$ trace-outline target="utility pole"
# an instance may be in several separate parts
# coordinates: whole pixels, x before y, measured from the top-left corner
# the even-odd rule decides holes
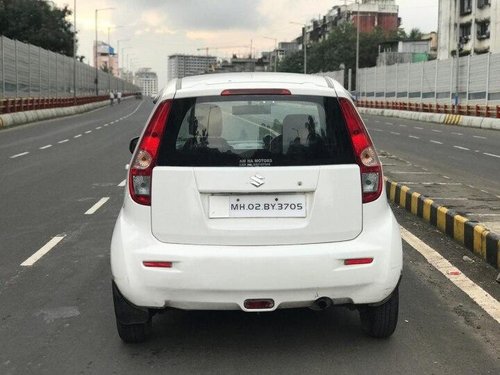
[[[356,100],[359,100],[359,69],[359,60],[360,28],[360,5],[359,0],[356,1],[357,5],[357,18],[356,45],[356,81],[356,85],[355,90],[356,96]]]
[[[74,0],[74,10],[73,8],[74,16],[74,25],[73,46],[73,91],[74,105],[76,105],[77,99],[76,74],[76,65],[77,67],[76,60],[76,54],[77,50],[76,41],[76,10],[77,12],[76,5],[77,0]]]
[[[460,60],[459,62],[460,50],[460,26],[459,22],[460,8],[460,3],[461,2],[457,1],[455,3],[457,8],[455,13],[456,17],[455,21],[456,27],[456,80],[455,105],[455,113],[458,114],[459,112],[459,107],[458,109],[459,101],[459,66]]]

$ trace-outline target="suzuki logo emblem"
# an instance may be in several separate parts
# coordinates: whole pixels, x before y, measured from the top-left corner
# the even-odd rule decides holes
[[[253,186],[258,187],[262,186],[265,182],[265,178],[264,177],[257,174],[250,178],[251,181],[250,182]]]

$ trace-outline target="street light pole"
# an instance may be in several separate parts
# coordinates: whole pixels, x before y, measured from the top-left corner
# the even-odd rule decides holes
[[[306,33],[306,24],[301,23],[297,22],[290,21],[291,24],[295,24],[300,25],[303,27],[302,30],[303,45],[304,61],[304,74],[307,74],[307,52]]]
[[[360,99],[359,98],[359,57],[360,27],[360,5],[359,0],[356,1],[357,5],[357,19],[356,46],[356,85],[355,89],[356,95],[356,100]]]
[[[111,7],[107,8],[95,9],[95,62],[94,60],[95,66],[95,82],[96,96],[100,95],[99,94],[98,79],[98,63],[97,65],[98,59],[98,46],[97,48],[98,40],[98,13],[99,11],[116,9]]]
[[[76,77],[76,65],[77,67],[76,60],[76,54],[77,50],[76,41],[76,0],[74,0],[74,10],[73,8],[74,16],[74,25],[73,46],[73,91],[74,105],[76,105],[77,99]]]
[[[277,43],[277,38],[267,37],[268,36],[264,36],[262,37],[266,39],[273,40],[274,42],[274,55],[275,59],[274,60],[274,72],[277,72],[277,62],[278,58]]]

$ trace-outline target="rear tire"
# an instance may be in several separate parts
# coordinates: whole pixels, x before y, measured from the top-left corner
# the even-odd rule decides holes
[[[398,320],[399,298],[398,288],[396,288],[389,299],[381,305],[375,306],[365,306],[359,310],[363,330],[370,336],[377,338],[388,338],[393,334],[396,328]]]
[[[151,326],[151,319],[148,323],[136,324],[125,325],[116,320],[118,333],[121,339],[126,343],[139,343],[143,342],[147,339]]]

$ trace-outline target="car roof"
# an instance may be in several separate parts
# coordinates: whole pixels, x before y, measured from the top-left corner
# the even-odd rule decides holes
[[[289,89],[293,95],[345,96],[344,89],[340,84],[331,78],[318,75],[312,75],[288,73],[251,72],[253,73],[226,73],[208,74],[193,76],[172,80],[163,91],[162,99],[189,97],[197,96],[218,95],[225,89],[276,88],[283,89]]]

